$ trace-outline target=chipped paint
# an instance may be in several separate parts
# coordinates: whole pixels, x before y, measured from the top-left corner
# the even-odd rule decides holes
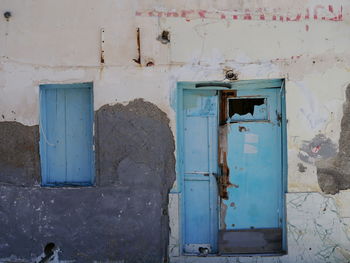
[[[227,188],[233,186],[231,182],[230,181],[230,170],[227,163],[227,134],[229,127],[226,125],[222,126],[220,126],[219,131],[219,165],[221,170],[221,174],[217,178],[218,183],[219,195],[222,199],[227,200],[228,200],[228,195]]]

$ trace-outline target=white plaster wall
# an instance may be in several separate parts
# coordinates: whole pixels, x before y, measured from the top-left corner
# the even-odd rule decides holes
[[[320,194],[315,164],[303,162],[298,156],[303,142],[311,140],[316,134],[323,134],[338,143],[346,87],[350,82],[350,2],[345,0],[309,0],[287,1],[258,0],[240,1],[216,0],[143,1],[101,0],[60,0],[0,0],[0,12],[11,11],[13,15],[8,22],[0,16],[0,121],[18,121],[26,125],[38,124],[39,85],[46,83],[94,82],[94,110],[105,104],[126,103],[136,98],[142,98],[155,104],[168,114],[175,135],[175,113],[172,107],[173,94],[177,81],[224,80],[223,68],[231,68],[238,73],[240,79],[286,78],[286,87],[288,130],[288,203],[289,254],[287,262],[349,262],[349,227],[350,209],[348,205],[350,198],[350,191],[342,191],[333,197]],[[177,198],[173,197],[171,205],[173,244],[178,240]],[[326,230],[331,221],[332,233],[327,242],[314,233],[319,224]],[[318,251],[336,246],[336,256],[311,259]],[[141,32],[141,66],[132,61],[137,57],[136,30],[138,26]],[[162,30],[170,30],[171,42],[165,45],[155,40]],[[100,64],[101,28],[105,28],[105,65]],[[306,241],[315,244],[316,250],[300,252]],[[333,208],[323,213],[319,208],[326,203]],[[305,198],[305,202],[295,206],[293,199]],[[304,173],[298,171],[298,162],[307,167]],[[240,262],[259,262],[252,259],[240,259]],[[144,67],[151,59],[155,65],[151,67]],[[303,233],[295,239],[297,228]],[[265,258],[260,262],[278,262],[270,261]]]
[[[345,263],[349,262],[350,254],[350,249],[349,245],[350,239],[350,218],[343,218],[334,198],[325,196],[318,193],[289,193],[287,196],[287,204],[288,218],[287,222],[288,240],[288,255],[275,257],[271,256],[259,257],[261,256],[249,257],[209,257],[205,258],[201,257],[173,257],[171,262],[192,263],[206,262],[215,263],[247,262],[262,263],[285,263],[306,262],[310,263],[325,262],[340,262]],[[173,246],[172,251],[177,247]]]

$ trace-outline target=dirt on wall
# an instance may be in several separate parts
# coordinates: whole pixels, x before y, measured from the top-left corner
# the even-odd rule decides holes
[[[167,116],[157,106],[138,98],[125,106],[118,104],[112,106],[106,105],[95,111],[96,185],[91,187],[40,187],[39,136],[38,126],[28,127],[16,122],[0,122],[0,133],[1,137],[0,154],[0,261],[5,258],[19,259],[23,262],[33,262],[43,253],[45,246],[52,243],[61,251],[57,254],[60,260],[74,260],[74,262],[109,262],[113,261],[127,263],[148,262],[166,262],[169,225],[167,211],[168,193],[175,179],[174,141]]]

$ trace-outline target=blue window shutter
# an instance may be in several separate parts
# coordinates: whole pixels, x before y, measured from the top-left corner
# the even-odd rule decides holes
[[[94,164],[92,147],[93,145],[93,135],[92,131],[93,125],[92,90],[92,86],[85,84],[57,85],[41,85],[40,90],[40,147],[42,174],[42,185],[91,185],[93,182],[93,172]]]

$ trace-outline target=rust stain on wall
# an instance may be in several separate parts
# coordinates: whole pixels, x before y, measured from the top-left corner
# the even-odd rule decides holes
[[[133,61],[140,65],[141,65],[141,50],[140,35],[140,28],[137,28],[136,32],[136,36],[137,46],[138,57],[137,59],[133,59]]]

